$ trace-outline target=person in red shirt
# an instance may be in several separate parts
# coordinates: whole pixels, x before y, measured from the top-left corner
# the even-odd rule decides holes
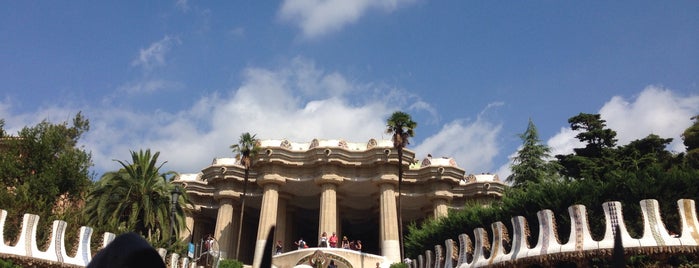
[[[331,237],[329,239],[329,244],[331,248],[337,248],[338,238],[335,232],[333,232]]]

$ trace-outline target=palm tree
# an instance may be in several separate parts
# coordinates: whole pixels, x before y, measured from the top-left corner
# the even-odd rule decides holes
[[[402,164],[403,158],[403,148],[409,144],[409,138],[414,136],[414,130],[417,126],[417,123],[413,121],[410,115],[404,112],[396,111],[388,118],[386,123],[387,125],[386,134],[392,134],[393,147],[397,150],[399,162],[398,169],[398,175],[399,179],[398,186],[398,200],[397,204],[399,225],[398,223],[399,232],[400,259],[403,260],[404,252],[403,245],[402,216],[401,209],[402,211],[401,202],[401,189],[403,174],[402,170],[403,166]]]
[[[240,158],[240,163],[244,168],[244,179],[243,194],[241,198],[241,205],[240,220],[236,248],[236,259],[239,259],[239,253],[242,230],[244,213],[246,196],[247,192],[247,187],[249,175],[249,171],[252,164],[253,159],[257,154],[260,149],[259,141],[256,137],[256,135],[252,135],[248,132],[241,134],[238,144],[234,144],[229,147],[236,153],[236,158]]]
[[[156,165],[159,151],[152,155],[150,150],[143,151],[137,152],[131,151],[132,163],[115,160],[121,164],[122,168],[117,171],[108,172],[103,175],[88,195],[85,211],[88,224],[107,231],[121,233],[133,231],[142,235],[153,245],[167,245],[172,235],[170,231],[171,193],[175,186],[167,181],[177,173],[170,171],[160,174],[160,169],[166,162]],[[179,231],[184,225],[184,213],[183,208],[188,199],[186,195],[180,195],[175,214],[175,237],[179,237]]]

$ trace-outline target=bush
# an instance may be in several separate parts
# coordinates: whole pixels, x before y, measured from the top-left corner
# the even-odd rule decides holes
[[[224,259],[219,262],[219,268],[241,268],[243,267],[243,263],[237,260],[229,259]]]
[[[6,260],[0,259],[0,268],[20,268],[22,267],[15,264],[11,261],[10,260]]]
[[[403,262],[399,263],[394,263],[390,265],[390,268],[408,268],[408,265],[406,263],[402,263]]]

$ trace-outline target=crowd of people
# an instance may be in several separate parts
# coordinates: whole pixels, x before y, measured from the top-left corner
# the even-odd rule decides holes
[[[338,241],[338,237],[334,231],[330,237],[328,237],[326,232],[323,232],[319,239],[318,247],[350,249],[351,250],[362,251],[362,244],[361,240],[350,241],[347,236],[343,236],[342,241]],[[297,249],[303,249],[309,247],[307,242],[302,237],[298,240],[293,242]],[[282,241],[277,241],[277,244],[275,246],[275,254],[282,254],[283,248]]]

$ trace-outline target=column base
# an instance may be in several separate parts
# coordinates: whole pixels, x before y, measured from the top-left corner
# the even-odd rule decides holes
[[[386,257],[391,263],[397,263],[401,262],[400,257],[400,244],[398,240],[384,240],[382,243],[382,247],[381,251],[382,255]]]

